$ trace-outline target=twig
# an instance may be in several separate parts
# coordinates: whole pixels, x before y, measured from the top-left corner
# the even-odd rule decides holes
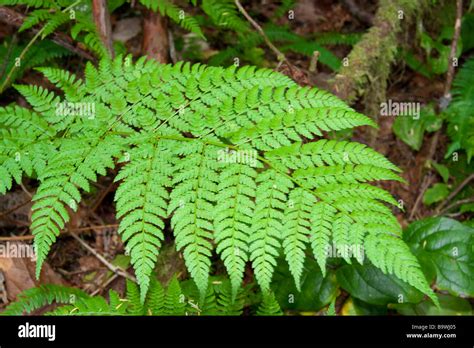
[[[95,212],[103,200],[116,184],[115,182],[112,182],[106,189],[102,191],[100,195],[94,204],[91,209],[92,212]]]
[[[20,186],[21,188],[25,193],[26,194],[31,198],[33,197],[32,195],[26,188],[22,182],[20,182]]]
[[[462,0],[457,0],[456,4],[457,7],[455,25],[453,39],[451,44],[451,48],[448,67],[448,70],[444,88],[444,94],[441,99],[440,106],[441,109],[445,108],[449,103],[451,96],[450,92],[452,84],[455,65],[454,67],[453,62],[456,52],[461,28],[462,6]],[[435,154],[439,139],[440,134],[441,130],[437,130],[434,134],[431,141],[429,150],[427,158],[425,161],[425,166],[432,160]],[[458,193],[455,193],[452,197],[448,196],[448,199],[439,206],[436,210],[438,213],[450,199]],[[411,220],[412,215],[410,215]]]
[[[28,200],[12,208],[7,211],[0,214],[0,218],[2,218],[7,215],[26,205],[31,202],[31,199],[28,199]]]
[[[454,29],[454,33],[451,46],[448,65],[448,69],[443,98],[449,103],[451,99],[451,93],[450,93],[454,75],[455,65],[453,64],[456,54],[459,39],[461,30],[462,12],[463,0],[456,0],[456,17]]]
[[[110,270],[116,274],[123,277],[133,281],[136,282],[136,278],[128,273],[126,271],[119,267],[112,264],[108,261],[99,253],[94,249],[91,247],[80,238],[74,233],[70,231],[70,235],[75,239],[86,249],[91,253],[100,261]]]
[[[117,279],[118,275],[116,274],[114,274],[109,278],[94,291],[91,294],[91,296],[95,296],[102,292],[110,283],[116,279]]]
[[[92,6],[93,18],[102,41],[107,50],[112,58],[114,57],[114,52],[112,38],[111,28],[110,15],[108,9],[107,0],[92,0]]]
[[[448,206],[440,212],[438,214],[438,212],[434,215],[443,215],[453,208],[463,204],[469,203],[473,203],[474,201],[474,197],[471,197],[469,198],[457,201]]]
[[[414,216],[417,211],[420,204],[423,196],[428,187],[430,186],[433,181],[433,177],[429,175],[425,176],[421,186],[421,188],[414,205],[409,216],[409,220],[412,220]]]
[[[314,51],[312,56],[311,58],[310,65],[308,71],[312,73],[316,73],[318,60],[320,55],[320,52],[318,51]]]
[[[437,208],[435,213],[438,213],[458,194],[470,181],[474,179],[474,174],[471,174],[460,183],[448,196]]]
[[[262,37],[269,48],[274,52],[277,57],[278,62],[284,61],[288,64],[288,61],[283,53],[273,44],[260,26],[247,12],[241,4],[239,0],[235,0],[235,3],[239,10],[243,15],[259,33]]]

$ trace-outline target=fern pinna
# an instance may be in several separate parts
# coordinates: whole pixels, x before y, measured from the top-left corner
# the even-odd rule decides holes
[[[267,69],[257,70],[251,66],[222,68],[185,63],[162,65],[142,58],[133,64],[130,57],[112,60],[103,59],[97,68],[88,63],[83,80],[65,71],[49,68],[39,69],[60,91],[61,95],[38,86],[15,86],[32,107],[28,109],[13,105],[0,109],[1,150],[0,165],[0,193],[12,188],[12,181],[21,182],[23,173],[37,177],[39,186],[33,200],[31,229],[36,247],[38,275],[52,245],[80,203],[83,192],[110,168],[118,168],[115,202],[120,223],[119,232],[130,255],[144,301],[150,285],[149,281],[164,237],[165,225],[171,225],[178,249],[182,251],[186,265],[202,296],[206,293],[213,249],[219,254],[229,274],[234,299],[242,282],[246,264],[250,261],[257,281],[264,292],[269,291],[276,260],[283,252],[298,287],[308,246],[325,272],[328,247],[343,252],[348,245],[364,245],[369,261],[384,271],[395,275],[436,300],[420,269],[417,261],[399,236],[401,231],[396,219],[384,202],[396,203],[389,193],[366,183],[378,180],[401,180],[396,173],[400,170],[375,151],[359,143],[329,140],[306,141],[329,131],[376,124],[328,93],[315,88],[301,87],[287,77]],[[347,262],[354,262],[350,256],[342,254]],[[362,263],[364,258],[357,256],[354,261]]]

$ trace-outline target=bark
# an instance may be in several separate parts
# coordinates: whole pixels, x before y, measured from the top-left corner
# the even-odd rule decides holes
[[[145,12],[143,26],[143,32],[142,53],[155,60],[161,63],[168,63],[170,59],[169,55],[170,49],[170,45],[166,19],[157,12],[147,11]]]
[[[107,0],[93,0],[92,4],[93,14],[94,20],[101,39],[105,46],[111,57],[114,57],[114,52],[112,38],[112,32],[111,27],[110,16],[107,4]]]

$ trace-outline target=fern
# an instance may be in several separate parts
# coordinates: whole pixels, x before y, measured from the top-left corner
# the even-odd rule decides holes
[[[237,32],[244,32],[250,29],[247,21],[243,20],[239,15],[238,11],[233,0],[203,0],[202,5],[202,9],[212,20],[216,25],[224,28],[228,28],[233,30]]]
[[[42,65],[58,58],[69,56],[71,53],[65,49],[48,40],[39,42],[31,47],[24,56],[19,67],[14,70],[10,79],[9,84],[20,78],[30,69],[37,66]],[[20,44],[22,45],[16,45],[10,50],[8,47],[0,46],[0,60],[5,62],[3,73],[0,77],[0,85],[4,83],[7,75],[15,66],[16,61],[15,58],[19,57],[26,45]]]
[[[37,86],[15,86],[30,104],[33,110],[12,106],[0,109],[0,129],[3,135],[0,150],[1,190],[11,189],[13,179],[19,183],[23,175],[36,175],[40,184],[34,197],[31,230],[35,238],[38,274],[51,246],[93,182],[119,163],[115,201],[120,224],[119,233],[131,257],[140,287],[140,302],[144,303],[150,288],[150,275],[154,267],[168,221],[175,238],[177,249],[182,251],[187,268],[197,287],[201,305],[206,298],[214,249],[221,256],[230,278],[229,302],[237,299],[247,261],[251,263],[257,282],[265,293],[269,290],[277,258],[284,253],[298,287],[307,248],[311,248],[324,273],[326,264],[326,248],[332,243],[342,250],[345,244],[363,245],[372,251],[366,253],[371,262],[432,296],[432,292],[412,255],[399,238],[400,227],[385,202],[395,203],[389,194],[369,184],[378,180],[399,180],[399,169],[382,156],[364,145],[345,141],[326,140],[306,141],[329,131],[375,124],[370,119],[356,112],[327,92],[298,86],[287,77],[269,70],[249,67],[227,69],[186,64],[162,65],[142,58],[133,64],[129,58],[118,57],[114,60],[102,59],[98,68],[88,64],[83,81],[68,73],[49,68],[40,70],[65,94],[61,96]],[[57,114],[56,106],[63,101],[70,103],[91,103],[96,107],[94,116]],[[396,248],[377,247],[378,243],[387,239]],[[26,154],[15,161],[15,153]]]
[[[271,292],[267,293],[262,296],[263,298],[261,303],[257,311],[257,315],[262,316],[278,316],[283,314],[279,305],[273,293]]]
[[[243,289],[239,289],[238,295],[233,300],[231,286],[229,280],[225,278],[218,281],[211,281],[208,286],[205,301],[201,302],[194,300],[199,293],[195,287],[188,288],[184,291],[182,286],[186,282],[181,282],[174,276],[166,288],[152,276],[150,282],[150,287],[144,303],[141,299],[139,286],[135,283],[127,280],[125,297],[121,298],[119,294],[113,290],[109,290],[108,301],[103,296],[90,296],[79,289],[55,285],[43,285],[37,288],[31,288],[18,295],[17,300],[9,305],[1,314],[5,316],[27,314],[37,310],[42,310],[49,305],[54,305],[55,308],[45,313],[45,315],[75,316],[96,315],[108,315],[119,316],[124,315],[141,316],[145,315],[158,316],[181,316],[188,315],[217,316],[242,315],[244,306],[248,305]],[[272,294],[270,297],[264,296],[258,312],[262,315],[273,315],[281,313],[279,306]]]
[[[47,285],[42,285],[36,288],[31,288],[24,291],[18,295],[16,301],[11,303],[0,315],[20,315],[29,314],[36,310],[42,309],[44,307],[51,304],[68,304],[76,301],[80,299],[85,299],[90,297],[81,290],[58,285],[46,284]]]
[[[270,24],[265,26],[264,30],[270,40],[280,44],[279,48],[283,51],[292,51],[311,57],[314,51],[318,51],[320,53],[319,60],[321,63],[326,65],[333,70],[337,71],[341,64],[341,60],[323,45],[340,44],[353,44],[358,39],[351,36],[345,36],[341,34],[326,33],[313,39],[307,39],[290,31],[288,28],[274,24]]]
[[[474,153],[474,119],[472,111],[474,106],[474,59],[470,58],[462,67],[457,74],[454,80],[452,89],[453,99],[445,113],[448,123],[448,133],[452,141],[446,156],[450,156],[455,151],[459,149],[465,149],[469,163]]]
[[[137,278],[142,290],[142,300],[144,300],[148,287],[149,278],[156,262],[159,248],[164,237],[163,232],[164,224],[162,219],[167,216],[164,203],[169,198],[166,188],[171,186],[169,176],[172,170],[169,157],[163,156],[164,149],[145,143],[137,147],[130,152],[130,162],[122,168],[115,180],[123,180],[115,196],[117,213],[117,217],[122,219],[118,231],[127,247],[131,257],[131,261],[135,268]]]
[[[392,274],[411,285],[422,292],[428,295],[437,306],[439,306],[439,302],[437,297],[429,287],[426,280],[421,271],[421,268],[415,256],[408,252],[409,248],[402,240],[391,235],[383,234],[369,234],[365,241],[365,250],[370,261],[384,273]]]
[[[275,18],[279,18],[281,17],[295,6],[295,0],[282,0],[281,3],[275,11],[272,17]]]
[[[233,297],[235,297],[242,281],[246,262],[248,261],[248,246],[247,241],[249,237],[249,233],[248,226],[252,224],[253,213],[255,209],[255,204],[252,199],[256,195],[255,191],[256,187],[255,180],[257,173],[255,169],[244,164],[235,163],[222,170],[220,177],[222,179],[217,188],[218,193],[215,201],[223,202],[217,206],[214,220],[215,238],[217,245],[216,251],[220,253],[229,274],[232,286],[232,291]]]
[[[73,24],[70,29],[72,38],[81,42],[89,49],[100,57],[109,55],[99,36],[92,18],[90,3],[83,3],[81,8],[77,8],[80,3],[74,3],[70,1],[56,0],[3,0],[0,4],[7,5],[25,5],[36,8],[28,14],[19,30],[20,32],[25,31],[37,25],[43,25],[40,31],[40,36],[43,40],[59,28],[69,23]]]

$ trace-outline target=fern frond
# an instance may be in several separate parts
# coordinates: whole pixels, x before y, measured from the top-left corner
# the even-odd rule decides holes
[[[82,100],[84,98],[85,92],[82,80],[78,79],[75,75],[67,71],[61,69],[53,68],[37,68],[37,70],[44,74],[45,77],[59,89],[63,92],[66,99],[73,102]]]
[[[217,311],[218,315],[231,316],[236,316],[241,315],[243,311],[244,301],[241,287],[238,292],[234,297],[233,291],[229,282],[230,281],[223,281],[218,285],[214,285],[214,290],[216,294],[217,302]]]
[[[25,72],[34,67],[42,65],[52,60],[70,55],[71,55],[71,52],[64,48],[48,40],[45,40],[38,42],[29,49],[25,54],[21,62],[20,66],[16,66],[16,62],[15,58],[19,57],[25,46],[24,44],[15,45],[10,51],[10,48],[0,44],[0,60],[6,62],[4,71],[8,72],[12,72],[8,84],[14,83],[17,79],[21,78]],[[0,77],[0,83],[4,83],[7,76],[8,75],[4,74]],[[12,45],[11,41],[9,44]]]
[[[248,22],[241,18],[235,4],[232,0],[203,0],[202,4],[202,8],[205,13],[209,16],[216,25],[222,27],[231,29],[238,32],[245,31],[249,29]]]
[[[168,286],[164,303],[163,310],[163,314],[168,315],[184,315],[186,306],[185,297],[181,289],[179,282],[176,277],[173,277]]]
[[[392,171],[387,169],[369,165],[360,164],[358,165],[348,164],[346,165],[324,166],[305,169],[298,169],[293,173],[293,177],[304,184],[301,184],[308,188],[316,188],[327,185],[336,183],[345,184],[351,184],[379,180],[391,180],[404,182],[405,181]]]
[[[20,32],[27,30],[36,25],[40,23],[48,20],[52,18],[53,14],[51,10],[45,9],[38,9],[40,10],[31,11],[33,12],[29,13],[22,25],[19,29],[19,33]]]
[[[185,155],[176,166],[176,174],[173,180],[174,187],[170,196],[169,212],[174,212],[171,222],[176,240],[176,247],[179,249],[183,248],[184,259],[189,270],[198,287],[202,297],[205,295],[211,263],[210,259],[212,247],[213,222],[215,214],[215,197],[217,190],[217,149],[200,143],[193,147],[187,147]]]
[[[141,301],[140,290],[139,286],[135,283],[127,279],[126,282],[126,296],[128,303],[128,313],[132,315],[145,315],[145,304]],[[151,280],[150,283],[154,283]]]
[[[341,253],[342,258],[348,263],[350,264],[351,260],[348,256],[346,250],[347,247],[352,246],[351,239],[351,228],[353,224],[353,220],[346,214],[339,212],[341,213],[336,214],[334,222],[332,228],[332,240],[335,247],[337,251]]]
[[[23,172],[30,176],[34,173],[38,175],[43,171],[46,165],[47,158],[55,152],[55,146],[50,142],[56,134],[39,115],[26,109],[15,106],[8,106],[10,107],[0,108],[0,132],[1,136],[0,143],[0,193],[4,193],[12,187],[13,181],[21,183]]]
[[[198,304],[205,304],[210,272],[214,247],[222,260],[230,277],[227,301],[236,301],[247,260],[251,263],[257,282],[265,292],[269,289],[277,258],[285,255],[295,281],[299,285],[308,242],[319,265],[325,271],[328,248],[333,242],[341,252],[343,245],[367,245],[368,238],[373,238],[371,260],[382,268],[393,270],[398,261],[375,246],[376,241],[394,237],[401,231],[398,223],[385,203],[395,203],[389,194],[366,183],[378,180],[400,180],[399,169],[381,155],[361,144],[331,140],[308,141],[314,134],[361,125],[374,125],[371,120],[357,113],[329,93],[307,87],[301,88],[287,77],[267,69],[248,67],[227,69],[182,63],[165,65],[141,58],[132,64],[131,57],[101,60],[98,67],[87,64],[83,83],[71,74],[52,69],[41,69],[62,92],[57,95],[40,87],[17,86],[34,111],[8,107],[0,110],[0,170],[3,192],[11,187],[13,180],[21,180],[23,173],[37,172],[40,183],[34,201],[31,227],[38,258],[38,272],[52,244],[69,218],[68,207],[75,211],[84,191],[119,160],[124,163],[115,179],[118,184],[116,198],[121,237],[131,255],[140,288],[139,303],[147,302],[146,294],[151,291],[150,279],[163,238],[164,221],[169,219],[177,249],[183,252],[185,264],[199,291]],[[72,115],[58,115],[55,103],[73,103],[78,102],[93,103],[96,113],[93,120]],[[416,275],[396,271],[395,275],[423,285]],[[23,162],[13,163],[16,152],[32,151]],[[400,258],[415,261],[407,248],[399,248]],[[239,160],[236,155],[252,152],[252,162]],[[180,291],[173,282],[174,300]],[[184,313],[187,304],[183,301],[179,308]]]
[[[474,115],[472,111],[474,106],[474,59],[472,58],[461,67],[454,80],[452,89],[453,99],[449,107],[445,112],[448,123],[448,133],[452,141],[452,143],[448,150],[447,157],[454,151],[461,148],[465,150],[469,163],[474,153]]]
[[[283,313],[279,304],[277,301],[273,292],[267,292],[269,293],[264,293],[262,297],[262,301],[258,308],[257,313],[258,316],[279,316],[283,315]]]
[[[330,241],[333,222],[337,211],[335,208],[328,204],[323,202],[318,202],[313,205],[311,215],[311,226],[312,226],[310,238],[311,247],[314,255],[324,276],[326,272],[326,266],[327,250],[330,245]]]
[[[276,262],[276,258],[279,256],[280,242],[283,232],[284,211],[287,204],[287,195],[293,186],[293,182],[278,172],[270,169],[257,175],[256,181],[258,185],[256,193],[255,209],[255,213],[250,231],[251,235],[249,239],[250,243],[250,257],[257,281],[261,287],[263,291],[268,291]]]
[[[45,38],[54,32],[58,27],[71,21],[70,15],[67,13],[62,12],[58,12],[54,14],[49,18],[47,18],[47,22],[45,24],[42,29],[41,38],[43,39]]]
[[[125,315],[125,306],[118,306],[115,302],[110,304],[106,300],[105,298],[98,296],[86,298],[80,298],[72,304],[59,307],[52,311],[47,313],[47,315],[54,316],[112,316]]]
[[[69,219],[69,215],[66,207],[76,210],[81,199],[81,195],[78,187],[86,191],[89,191],[89,181],[97,181],[97,174],[106,175],[106,168],[114,168],[113,158],[118,156],[122,150],[122,139],[117,136],[109,136],[104,139],[86,140],[64,141],[60,151],[48,161],[48,166],[39,178],[41,183],[33,198],[31,232],[35,236],[34,243],[37,259],[37,277],[39,277],[42,264],[45,260],[51,246],[55,241],[61,230]]]
[[[383,156],[372,149],[363,144],[354,142],[330,140],[323,139],[314,142],[303,144],[298,142],[288,146],[284,146],[266,153],[266,157],[273,162],[277,163],[280,162],[288,169],[307,169],[314,166],[318,167],[351,164],[371,165],[377,167],[398,172],[401,170]]]
[[[237,132],[229,136],[232,141],[238,144],[244,142],[250,141],[252,145],[261,150],[270,150],[284,146],[289,146],[292,142],[301,140],[301,136],[312,138],[313,134],[318,135],[322,135],[321,131],[340,130],[366,125],[374,125],[373,121],[366,117],[353,111],[343,108],[339,109],[335,107],[328,109],[323,107],[319,108],[312,108],[301,110],[294,110],[290,104],[288,106],[290,110],[286,113],[269,119],[263,119],[255,125],[247,128],[242,128]]]
[[[83,298],[89,298],[89,295],[79,289],[59,285],[47,284],[38,287],[27,289],[18,295],[16,301],[11,303],[0,315],[22,315],[29,314],[50,304],[70,304],[76,302],[76,300]]]
[[[216,250],[221,256],[228,271],[232,287],[232,292],[234,299],[242,281],[245,268],[245,264],[248,260],[248,246],[249,230],[254,213],[255,205],[253,200],[256,195],[256,187],[255,178],[257,174],[253,168],[245,164],[237,163],[226,164],[220,175],[216,199],[219,203],[216,208],[214,221],[215,239],[217,246]]]
[[[301,188],[295,188],[289,194],[287,207],[285,211],[285,219],[286,223],[283,229],[283,246],[285,257],[289,265],[289,269],[295,280],[296,287],[300,292],[301,281],[301,277],[306,256],[305,251],[307,247],[308,237],[311,233],[311,224],[310,220],[312,207],[316,202],[316,198],[310,193]]]
[[[168,194],[167,189],[170,185],[170,177],[172,173],[171,160],[163,147],[158,145],[154,142],[145,142],[140,144],[129,153],[130,162],[122,168],[116,177],[114,181],[122,181],[115,195],[117,215],[121,220],[118,232],[121,236],[127,250],[130,254],[140,288],[142,301],[144,301],[148,289],[150,276],[157,260],[158,252],[164,237],[163,232],[164,224],[163,220],[166,216]]]
[[[375,199],[392,204],[393,205],[398,205],[397,201],[386,191],[378,187],[367,184],[328,184],[330,185],[321,186],[316,190],[315,194],[323,200],[328,201],[333,201],[344,198],[347,199],[355,198],[370,199]]]
[[[409,248],[400,238],[384,234],[383,235],[370,233],[366,238],[364,243],[366,255],[371,262],[384,273],[392,274],[411,285],[423,293],[428,295],[435,304],[439,306],[438,298],[437,298],[427,282],[416,257],[410,253]]]

